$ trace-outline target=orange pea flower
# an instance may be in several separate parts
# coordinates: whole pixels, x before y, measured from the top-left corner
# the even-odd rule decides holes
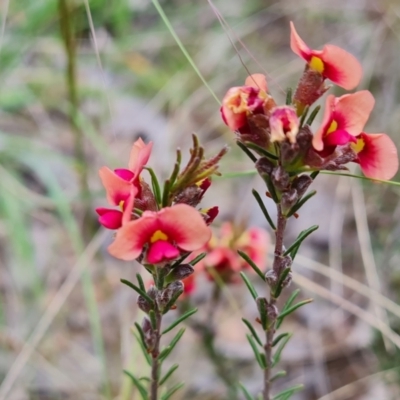
[[[134,260],[140,256],[144,248],[146,248],[144,263],[154,264],[158,264],[175,259],[180,256],[181,250],[186,251],[194,251],[199,249],[206,245],[211,236],[211,230],[206,224],[200,213],[194,208],[185,204],[178,204],[171,207],[164,208],[157,212],[149,211],[145,211],[139,219],[133,220],[124,224],[117,232],[115,240],[108,248],[110,254],[122,260]]]
[[[370,134],[362,132],[361,134],[356,137],[357,142],[351,145],[351,146],[358,156],[358,162],[365,176],[375,179],[388,180],[392,178],[396,174],[399,165],[397,149],[395,145],[388,135],[381,133],[374,133]]]
[[[363,90],[352,94],[348,94],[337,98],[330,94],[326,100],[324,117],[321,125],[314,137],[312,142],[314,149],[320,152],[322,156],[330,155],[338,145],[343,145],[352,142],[356,142],[355,136],[359,135],[362,131],[374,106],[375,101],[371,93],[367,90]]]
[[[105,208],[97,208],[96,211],[99,216],[99,222],[108,229],[117,229],[121,226],[123,222],[129,221],[135,197],[140,195],[141,190],[140,181],[140,174],[147,163],[152,149],[152,142],[146,145],[140,137],[134,144],[131,151],[129,160],[128,169],[116,169],[113,171],[107,167],[102,167],[99,171],[99,175],[106,190],[108,202],[112,205],[120,207],[120,210]]]
[[[328,44],[324,46],[322,50],[313,50],[302,40],[295,29],[293,22],[290,22],[291,32],[291,48],[293,52],[305,60],[310,68],[344,89],[350,90],[356,87],[360,82],[362,75],[362,68],[358,60],[351,54],[337,46]]]
[[[264,111],[264,106],[271,97],[267,94],[267,85],[265,76],[261,74],[252,74],[246,80],[244,86],[234,87],[230,88],[223,99],[221,108],[220,110],[222,118],[226,125],[233,131],[239,130],[247,125],[247,117],[252,114],[263,113]]]
[[[214,235],[206,248],[202,251],[207,251],[207,255],[199,264],[199,268],[203,268],[206,272],[210,280],[214,279],[216,273],[225,283],[232,283],[238,281],[238,273],[242,270],[248,268],[248,264],[238,255],[237,251],[240,250],[244,252],[263,270],[266,264],[267,251],[269,242],[269,235],[264,229],[253,227],[238,234],[231,222],[226,222],[221,227],[218,235]]]

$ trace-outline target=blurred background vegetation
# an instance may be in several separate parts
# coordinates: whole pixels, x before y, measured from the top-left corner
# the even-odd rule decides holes
[[[122,372],[123,368],[146,374],[141,352],[129,329],[139,317],[134,295],[120,284],[119,278],[132,278],[139,267],[111,259],[104,251],[112,236],[98,227],[93,207],[106,204],[97,173],[100,165],[120,166],[126,164],[131,144],[138,137],[156,142],[150,163],[162,177],[171,169],[175,146],[189,147],[191,131],[197,133],[210,154],[227,142],[232,148],[221,168],[223,172],[244,171],[250,166],[234,145],[234,138],[220,121],[218,103],[190,65],[150,0],[41,0],[35,1],[1,0],[0,47],[0,383],[0,399],[119,399],[124,400],[140,398]],[[295,334],[282,359],[288,374],[276,387],[303,382],[306,389],[293,398],[303,400],[400,399],[400,306],[399,232],[400,194],[398,187],[332,176],[321,176],[316,184],[319,193],[292,224],[288,239],[313,223],[321,225],[320,230],[310,238],[295,262],[295,287],[302,287],[302,297],[315,297],[315,302],[298,312],[288,323]],[[223,28],[208,1],[167,0],[159,1],[182,43],[219,99],[229,87],[243,83],[248,72],[267,72],[271,93],[281,102],[286,87],[295,85],[304,64],[289,51],[289,21],[293,19],[301,36],[315,49],[329,42],[346,48],[361,60],[365,73],[360,88],[372,90],[377,104],[367,128],[371,132],[387,132],[399,144],[400,96],[400,3],[396,0],[230,0],[215,0],[214,4],[230,26]],[[217,346],[228,358],[240,379],[254,392],[260,389],[259,378],[240,318],[254,318],[252,304],[241,284],[224,288],[219,315]],[[173,399],[225,399],[225,389],[199,347],[197,334],[189,329],[173,356],[182,365],[174,379],[186,381],[186,386]],[[261,183],[251,177],[217,180],[204,202],[221,206],[220,219],[259,225],[264,224],[249,191]],[[209,287],[204,283],[195,300],[200,303],[209,300]]]

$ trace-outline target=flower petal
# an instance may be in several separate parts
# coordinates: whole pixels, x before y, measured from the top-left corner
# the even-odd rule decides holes
[[[147,253],[147,261],[151,264],[158,264],[164,261],[176,259],[180,254],[179,250],[174,246],[167,241],[159,240],[152,244],[151,244]]]
[[[129,181],[133,181],[132,180],[135,176],[133,172],[127,169],[115,169],[114,172],[117,175],[121,178],[129,182]]]
[[[199,211],[189,205],[183,204],[178,204],[171,207],[162,209],[158,214],[158,218],[160,225],[160,230],[166,233],[169,239],[175,241],[178,247],[186,251],[194,251],[199,249],[205,245],[209,240],[211,236],[211,230],[206,224]]]
[[[114,230],[120,228],[122,224],[122,212],[118,210],[105,208],[98,208],[94,211],[99,215],[99,223],[105,227],[105,228]]]
[[[383,133],[368,134],[363,133],[359,136],[364,142],[364,147],[358,154],[358,159],[362,170],[365,176],[378,179],[389,180],[396,174],[399,165],[397,149],[395,145],[389,136]]]
[[[324,64],[323,76],[329,79],[334,83],[347,90],[350,90],[356,87],[359,83],[362,77],[362,67],[358,60],[351,54],[339,47],[328,44],[323,47],[320,57]]]
[[[268,91],[266,77],[264,74],[256,73],[258,74],[253,74],[247,77],[245,81],[245,86],[249,86],[258,89],[262,90],[266,92]]]
[[[310,60],[311,56],[311,50],[307,45],[300,37],[297,32],[292,21],[290,21],[291,34],[290,43],[291,48],[293,52],[308,62]]]
[[[102,182],[106,190],[107,194],[107,199],[110,204],[115,205],[119,205],[121,201],[125,201],[129,196],[131,192],[131,188],[132,184],[116,175],[114,172],[107,167],[102,167],[99,171],[99,175]]]
[[[141,254],[144,246],[149,240],[152,234],[159,229],[159,226],[157,218],[157,213],[149,212],[145,212],[141,218],[126,223],[118,230],[114,241],[108,248],[109,253],[115,257],[124,260],[134,260]]]
[[[136,177],[140,174],[143,168],[147,163],[149,159],[152,149],[153,144],[154,143],[150,142],[146,145],[141,138],[135,141],[131,150],[129,162],[129,169],[134,173]]]
[[[359,135],[362,131],[373,109],[375,102],[373,95],[367,90],[363,90],[355,93],[342,96],[336,100],[335,109],[333,118],[337,121],[339,130],[340,128],[355,136]]]
[[[335,102],[335,95],[329,95],[326,99],[324,114],[322,122],[320,127],[315,134],[313,138],[312,144],[315,150],[322,151],[324,147],[323,139],[324,135],[327,131],[332,120],[333,109]]]
[[[348,133],[346,130],[337,130],[333,132],[324,137],[324,147],[329,147],[333,146],[344,145],[350,142],[352,142],[356,143],[356,138]]]

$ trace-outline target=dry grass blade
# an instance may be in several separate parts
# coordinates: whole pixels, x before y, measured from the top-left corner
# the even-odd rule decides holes
[[[380,285],[380,281],[373,253],[366,212],[363,192],[359,182],[357,181],[352,184],[352,190],[353,206],[359,243],[361,252],[362,259],[366,274],[367,281],[370,287],[379,293],[381,290]],[[379,320],[381,320],[388,326],[388,318],[385,311],[374,303],[374,311]],[[393,351],[394,350],[386,340],[385,343],[385,347],[389,350]]]
[[[341,308],[354,315],[382,333],[382,335],[390,341],[400,349],[400,336],[391,329],[387,324],[380,320],[373,314],[364,310],[347,300],[331,292],[324,287],[299,274],[295,274],[294,277],[295,282],[309,291],[331,302]]]
[[[100,230],[94,237],[80,257],[64,282],[54,297],[41,318],[12,365],[4,379],[0,387],[0,400],[6,400],[8,394],[37,346],[50,326],[53,320],[80,279],[83,272],[95,255],[108,233],[106,231]]]
[[[323,275],[331,279],[341,283],[349,288],[366,297],[371,301],[377,303],[400,318],[400,306],[385,296],[354,279],[321,263],[312,260],[306,257],[299,255],[297,255],[295,263],[301,267],[306,268]]]

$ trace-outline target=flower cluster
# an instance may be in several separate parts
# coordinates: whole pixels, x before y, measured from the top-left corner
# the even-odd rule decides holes
[[[131,151],[128,167],[112,170],[107,167],[102,167],[98,173],[106,190],[108,202],[115,208],[96,208],[100,224],[109,229],[117,229],[115,239],[108,249],[111,255],[123,260],[130,260],[139,259],[144,265],[164,267],[184,254],[202,248],[210,240],[211,232],[208,226],[218,213],[218,208],[214,207],[208,210],[197,210],[196,208],[211,183],[210,176],[217,172],[218,162],[227,149],[222,150],[218,155],[210,159],[205,159],[203,150],[199,145],[196,137],[189,162],[185,169],[180,173],[180,152],[178,151],[177,162],[175,168],[162,193],[154,173],[151,169],[147,167],[152,177],[152,190],[141,175],[149,159],[152,148],[152,143],[145,144],[140,138],[134,144]]]
[[[228,127],[237,133],[238,140],[261,155],[267,155],[272,160],[277,157],[276,143],[280,143],[280,150],[283,156],[282,160],[286,170],[293,173],[310,171],[347,169],[344,165],[350,162],[358,163],[366,176],[375,179],[387,180],[394,176],[398,168],[397,150],[392,140],[384,133],[365,133],[364,128],[374,105],[374,99],[370,91],[364,90],[338,97],[330,94],[326,100],[323,121],[314,136],[311,131],[310,126],[319,108],[315,109],[306,120],[309,107],[331,87],[325,83],[327,79],[346,90],[354,89],[360,82],[362,75],[362,68],[356,58],[342,49],[333,45],[327,45],[321,50],[311,50],[299,36],[291,22],[291,49],[307,62],[293,97],[289,91],[286,105],[277,106],[273,98],[269,93],[265,77],[260,74],[254,74],[247,78],[244,86],[230,88],[224,97],[221,109],[222,118]]]

